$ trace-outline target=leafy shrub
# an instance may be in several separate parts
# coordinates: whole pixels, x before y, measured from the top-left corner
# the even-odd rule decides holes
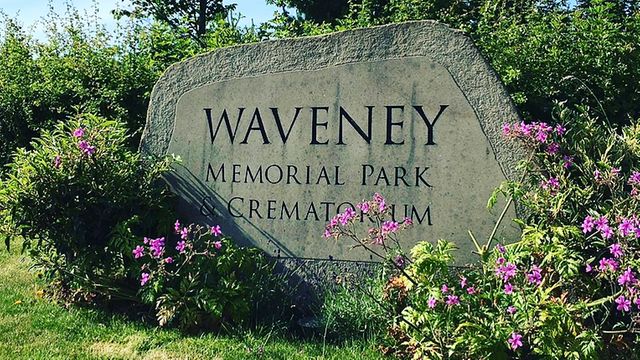
[[[328,226],[325,236],[346,237],[378,254],[396,273],[382,290],[385,297],[398,311],[388,313],[397,320],[389,333],[396,339],[396,352],[408,353],[416,358],[524,358],[533,357],[579,359],[606,357],[636,358],[639,344],[637,319],[640,309],[639,253],[640,223],[638,216],[640,201],[640,127],[634,124],[617,131],[604,126],[585,108],[570,109],[560,105],[554,113],[557,126],[553,127],[543,122],[504,125],[505,136],[521,142],[531,155],[521,164],[524,175],[521,182],[505,182],[497,192],[511,197],[527,209],[525,218],[517,221],[523,228],[522,237],[515,243],[493,247],[491,238],[482,246],[474,239],[480,259],[472,267],[452,268],[455,246],[444,240],[420,243],[411,250],[410,256],[401,255],[394,239],[405,224],[394,223],[384,209],[384,199],[379,196],[357,207],[381,226],[371,228],[364,237],[356,233],[353,209],[338,215]],[[495,197],[488,203],[493,206]]]
[[[40,137],[31,143],[31,150],[18,149],[8,167],[8,173],[0,183],[0,208],[5,230],[14,236],[22,235],[25,247],[30,249],[39,266],[43,268],[48,278],[59,280],[66,286],[118,296],[130,297],[135,292],[126,293],[128,270],[133,260],[129,250],[140,234],[158,231],[164,217],[171,218],[166,192],[158,180],[169,168],[170,160],[146,161],[138,154],[128,149],[126,144],[129,139],[123,124],[90,115],[79,115],[58,125],[51,131],[43,131]]]
[[[230,238],[223,236],[219,225],[209,229],[191,224],[183,228],[176,220],[172,236],[153,239],[144,238],[143,243],[136,246],[132,252],[135,258],[141,260],[140,275],[141,295],[145,302],[155,305],[157,320],[161,326],[173,323],[182,329],[189,331],[211,329],[218,329],[222,325],[246,323],[258,311],[265,311],[277,289],[276,278],[272,276],[273,265],[269,262],[260,250],[253,248],[240,248],[234,245]]]

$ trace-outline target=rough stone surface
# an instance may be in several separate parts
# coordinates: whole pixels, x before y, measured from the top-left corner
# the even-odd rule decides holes
[[[317,37],[273,41],[222,49],[175,64],[160,78],[153,91],[140,150],[154,155],[177,154],[184,160],[169,180],[181,200],[181,208],[192,221],[210,224],[221,223],[226,232],[241,241],[259,246],[275,257],[316,260],[313,271],[322,272],[332,260],[373,261],[365,252],[350,249],[350,242],[325,240],[320,236],[327,220],[345,200],[353,204],[379,191],[395,206],[396,217],[413,216],[417,224],[402,237],[401,243],[407,249],[418,241],[445,238],[455,241],[460,248],[458,263],[471,259],[472,243],[468,240],[467,229],[482,239],[490,233],[497,215],[484,210],[492,189],[505,179],[516,179],[515,163],[523,156],[521,150],[501,137],[501,123],[519,121],[515,108],[495,74],[466,35],[435,22],[421,21],[348,31]],[[283,219],[283,202],[289,212],[297,202],[301,219]],[[247,180],[264,170],[262,182]],[[230,131],[221,117],[225,110],[229,119]],[[367,142],[369,113],[371,117],[371,139]],[[436,119],[430,138],[427,123]],[[506,225],[500,233],[514,233],[514,229]],[[309,186],[305,182],[307,165],[311,174]],[[398,172],[407,174],[404,181],[395,179]],[[286,173],[279,182],[278,167]],[[237,127],[233,144],[229,134]],[[281,128],[272,109],[277,108]],[[295,169],[297,175],[292,178],[286,174]],[[311,203],[315,204],[315,213],[308,211]],[[224,165],[224,182],[219,168]],[[312,144],[314,140],[328,145]],[[384,167],[386,177],[379,172]]]

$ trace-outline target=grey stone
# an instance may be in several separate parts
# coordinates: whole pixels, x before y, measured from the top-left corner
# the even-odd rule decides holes
[[[154,87],[141,146],[143,152],[160,156],[173,153],[183,159],[168,180],[181,200],[181,211],[193,222],[222,225],[224,231],[240,242],[257,245],[273,256],[308,259],[374,261],[363,249],[353,249],[347,239],[327,240],[322,237],[324,225],[338,210],[372,196],[374,192],[382,193],[395,208],[396,219],[412,216],[416,225],[402,235],[401,244],[407,250],[419,240],[452,239],[459,247],[458,264],[472,259],[468,230],[483,240],[490,234],[498,214],[484,209],[491,191],[505,179],[516,180],[516,162],[522,158],[522,150],[501,137],[501,123],[519,121],[518,114],[498,78],[468,37],[437,22],[421,21],[341,32],[323,36],[271,41],[222,49],[172,65]],[[499,233],[512,237],[517,230],[505,224]],[[505,223],[516,215],[511,209]],[[359,226],[366,231],[366,222]]]

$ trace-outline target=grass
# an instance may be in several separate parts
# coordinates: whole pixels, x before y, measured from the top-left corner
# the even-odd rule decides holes
[[[42,285],[28,269],[29,261],[12,251],[11,255],[2,249],[0,253],[0,359],[362,359],[377,359],[383,357],[376,349],[376,342],[367,340],[348,340],[340,344],[326,344],[322,338],[314,340],[294,339],[281,330],[268,329],[262,330],[241,330],[233,335],[210,334],[199,336],[186,336],[177,331],[149,327],[140,322],[131,321],[119,316],[91,309],[73,307],[66,309],[39,296]]]

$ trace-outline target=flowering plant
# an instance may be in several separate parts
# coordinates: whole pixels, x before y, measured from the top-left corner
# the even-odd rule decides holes
[[[91,115],[79,115],[65,122],[57,124],[53,130],[44,132],[31,145],[31,149],[18,149],[8,169],[7,176],[0,181],[0,222],[5,233],[24,239],[24,244],[49,280],[53,280],[69,290],[95,293],[131,300],[135,299],[135,293],[130,286],[129,268],[132,258],[124,255],[137,235],[146,232],[157,231],[160,221],[171,212],[168,206],[169,192],[157,182],[163,174],[169,171],[170,159],[153,160],[144,158],[126,146],[129,138],[123,125]]]
[[[173,235],[153,239],[144,237],[130,252],[140,265],[140,291],[144,301],[155,306],[157,321],[161,327],[171,323],[184,330],[194,330],[217,329],[223,324],[246,322],[258,307],[265,306],[276,287],[272,273],[272,266],[261,252],[254,248],[240,248],[234,245],[230,238],[223,235],[221,227],[217,225],[209,228],[197,225],[183,225],[177,220],[173,227]]]
[[[391,333],[397,342],[397,351],[407,351],[416,358],[494,358],[534,356],[583,359],[616,354],[629,357],[639,345],[640,284],[638,280],[640,239],[640,126],[632,125],[618,131],[598,125],[585,109],[570,110],[559,106],[554,113],[554,126],[543,122],[507,124],[503,127],[504,137],[521,143],[530,155],[519,165],[524,174],[521,180],[503,183],[488,202],[492,207],[501,193],[508,197],[507,206],[514,201],[524,208],[522,219],[514,219],[523,229],[519,241],[494,246],[493,234],[483,246],[473,237],[480,259],[470,267],[452,268],[454,245],[445,241],[418,243],[407,256],[380,235],[388,214],[373,222],[379,226],[363,236],[353,233],[348,222],[362,214],[347,212],[338,215],[328,226],[326,234],[338,238],[347,236],[384,258],[389,264],[400,254],[402,266],[393,265],[397,271],[384,290],[394,302],[402,302],[401,311],[392,312],[398,307],[388,307],[395,318]]]

